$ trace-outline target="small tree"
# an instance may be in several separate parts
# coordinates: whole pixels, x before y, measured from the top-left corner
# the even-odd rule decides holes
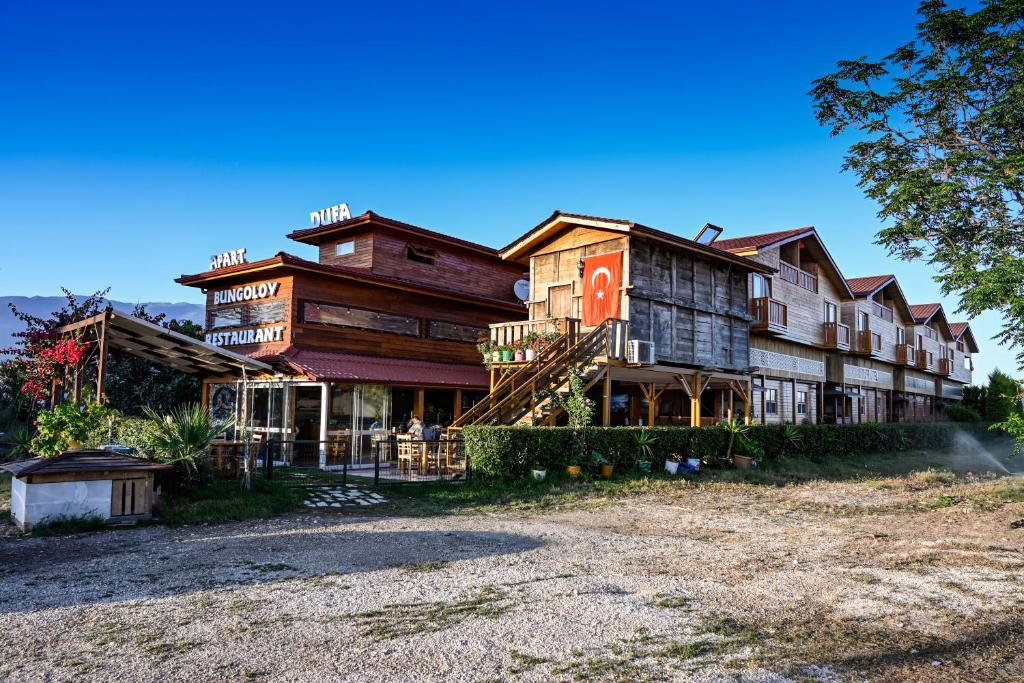
[[[211,440],[226,430],[230,423],[212,420],[208,410],[199,404],[185,404],[174,409],[165,418],[147,406],[144,411],[150,422],[149,445],[157,459],[173,465],[183,471],[185,480],[191,482],[205,464]]]
[[[1021,415],[1021,409],[1019,401],[1020,387],[1016,381],[1008,375],[996,369],[990,374],[983,414],[986,420],[990,422],[1005,422],[1011,414]]]

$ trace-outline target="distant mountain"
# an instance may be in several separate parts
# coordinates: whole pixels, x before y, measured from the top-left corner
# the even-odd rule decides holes
[[[39,317],[46,317],[62,307],[66,300],[63,296],[0,296],[0,348],[11,346],[14,342],[13,333],[22,329],[22,324],[13,314],[7,303],[12,303],[20,310]],[[144,304],[148,313],[152,315],[165,313],[168,319],[189,320],[203,325],[205,318],[205,309],[203,304],[153,302]],[[129,313],[134,309],[135,304],[111,300],[109,302],[115,310]]]

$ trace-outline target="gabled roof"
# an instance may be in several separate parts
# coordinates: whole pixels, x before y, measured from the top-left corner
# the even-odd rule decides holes
[[[919,324],[924,324],[930,321],[933,316],[941,309],[941,304],[937,303],[931,303],[927,304],[921,304],[911,305],[911,311],[914,321]]]
[[[856,298],[871,296],[891,282],[895,280],[895,276],[891,274],[881,275],[852,278],[847,279],[847,283]]]
[[[716,239],[712,245],[735,253],[750,250],[755,250],[762,247],[778,245],[806,235],[814,231],[812,225],[788,230],[764,233],[725,239]]]
[[[436,285],[428,285],[421,282],[393,276],[387,276],[375,273],[371,269],[318,263],[284,252],[278,252],[275,256],[262,260],[179,277],[174,281],[180,284],[205,287],[210,282],[253,272],[283,268],[289,268],[389,287],[448,298],[452,298],[522,312],[524,307],[517,301],[486,296]]]
[[[750,255],[756,254],[758,250],[770,247],[778,247],[797,240],[812,239],[816,242],[832,270],[834,279],[840,287],[846,290],[846,294],[852,298],[854,294],[849,289],[847,281],[822,240],[812,225],[788,230],[765,233],[726,239],[716,239],[711,245],[734,253]]]
[[[948,324],[952,333],[954,341],[963,341],[968,344],[971,353],[979,353],[979,348],[968,322],[954,322]]]
[[[552,215],[499,251],[502,259],[513,260],[523,257],[531,247],[555,234],[562,226],[579,225],[632,235],[642,236],[661,241],[720,260],[728,262],[748,270],[758,272],[773,272],[773,269],[750,259],[710,245],[704,245],[692,240],[626,219],[601,217],[584,214],[569,213],[556,210]]]
[[[895,276],[891,274],[879,275],[851,278],[846,281],[849,288],[857,299],[867,298],[890,286],[894,287],[898,296],[894,299],[900,307],[906,318],[913,320],[914,314]]]
[[[112,472],[129,470],[136,471],[159,470],[170,469],[171,465],[100,449],[88,449],[86,450],[70,451],[51,457],[40,457],[8,463],[2,467],[19,478],[31,474],[48,474],[90,472]]]
[[[335,238],[344,233],[373,224],[388,227],[396,230],[447,243],[487,255],[497,257],[498,253],[496,249],[407,223],[382,216],[367,210],[364,214],[332,223],[315,227],[295,230],[288,234],[288,238],[307,244],[318,244],[327,236]]]

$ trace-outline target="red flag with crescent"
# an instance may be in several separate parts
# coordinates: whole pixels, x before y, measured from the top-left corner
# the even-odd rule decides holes
[[[582,325],[587,326],[597,326],[609,318],[620,318],[620,291],[622,280],[622,251],[584,258]]]

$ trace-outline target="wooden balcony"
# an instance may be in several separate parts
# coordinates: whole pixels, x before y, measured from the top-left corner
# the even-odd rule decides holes
[[[854,353],[866,355],[880,355],[881,351],[882,343],[880,335],[869,330],[861,330],[856,333],[852,350]]]
[[[785,303],[767,297],[750,299],[750,314],[755,318],[751,325],[751,330],[779,334],[784,333],[788,327],[788,309]]]
[[[914,346],[907,344],[896,344],[896,364],[913,367],[915,364],[916,354],[916,350]]]
[[[928,368],[928,353],[922,349],[915,349],[915,353],[913,367],[924,370]]]
[[[779,267],[779,277],[783,280],[799,286],[812,292],[818,293],[818,280],[817,276],[780,260]]]
[[[940,358],[938,363],[937,370],[937,374],[944,376],[948,376],[952,374],[952,363],[950,359],[946,358]]]
[[[545,334],[553,332],[560,334],[570,331],[572,338],[579,337],[580,320],[573,318],[550,318],[544,319],[497,323],[489,325],[490,335],[490,342],[505,346],[511,346],[517,341],[525,339],[529,333]]]
[[[849,326],[841,323],[836,323],[824,322],[825,348],[847,351],[850,349],[851,339],[851,334]]]

